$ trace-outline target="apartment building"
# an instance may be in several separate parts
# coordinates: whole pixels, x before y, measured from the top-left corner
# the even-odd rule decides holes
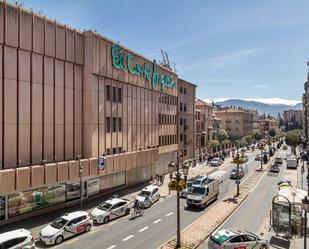
[[[239,109],[225,108],[220,110],[215,111],[215,115],[221,120],[221,128],[226,130],[229,136],[233,138],[240,138],[247,135],[252,134],[253,130],[253,114],[247,110]]]

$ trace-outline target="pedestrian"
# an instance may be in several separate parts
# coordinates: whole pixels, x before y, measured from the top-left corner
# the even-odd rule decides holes
[[[159,176],[157,173],[155,179],[155,184],[158,184]]]

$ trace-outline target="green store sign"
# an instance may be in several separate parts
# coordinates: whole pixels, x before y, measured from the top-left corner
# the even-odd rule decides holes
[[[124,50],[122,50],[119,44],[114,44],[111,49],[112,57],[112,62],[113,66],[119,70],[128,70],[129,73],[136,76],[140,76],[151,82],[151,85],[153,89],[159,84],[162,92],[165,88],[169,88],[173,89],[177,86],[172,76],[164,74],[158,74],[156,61],[154,60],[152,64],[152,69],[145,63],[142,65],[138,63],[133,63],[134,55],[130,53],[126,54]]]

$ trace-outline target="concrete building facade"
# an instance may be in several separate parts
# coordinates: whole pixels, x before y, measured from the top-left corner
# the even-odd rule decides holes
[[[178,150],[177,131],[178,76],[173,72],[92,31],[82,32],[35,13],[5,2],[0,2],[0,46],[1,59],[0,73],[2,84],[0,88],[0,160],[0,224],[13,221],[68,205],[81,197],[84,199],[116,187],[135,184],[151,179],[154,175],[167,173],[167,164],[174,159],[174,152]],[[193,98],[186,103],[194,103],[195,87],[188,89],[191,93],[181,98]],[[103,163],[98,168],[99,157]]]
[[[213,139],[213,132],[214,118],[213,107],[200,99],[196,99],[195,103],[196,109],[196,147],[198,151],[198,154],[206,153],[207,151],[208,142]]]
[[[248,111],[240,109],[236,109],[226,108],[225,109],[219,110],[215,112],[215,114],[221,121],[221,128],[226,130],[229,136],[233,138],[240,138],[247,135],[252,134],[253,130],[253,114]]]
[[[195,144],[196,146],[195,137],[195,93],[196,85],[188,82],[178,78],[178,140],[179,150],[182,155],[182,160],[191,160],[195,158]]]
[[[303,118],[303,111],[301,110],[285,110],[283,113],[283,122],[287,124],[287,123],[292,122],[297,122],[298,124],[302,124]]]

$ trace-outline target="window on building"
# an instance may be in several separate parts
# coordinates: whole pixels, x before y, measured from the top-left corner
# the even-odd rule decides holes
[[[184,143],[188,142],[187,141],[187,135],[185,133],[183,136]]]
[[[121,132],[122,132],[122,118],[118,118],[118,131]]]
[[[187,155],[187,151],[188,150],[184,149],[183,154],[183,156],[186,156]]]
[[[180,102],[180,111],[183,111],[183,103]]]
[[[113,119],[112,126],[112,132],[117,132],[117,128],[116,119],[114,116],[113,118],[112,121]]]
[[[186,88],[185,89],[184,87],[183,92],[185,95],[187,91],[186,92]]]
[[[180,85],[180,93],[184,92],[183,91],[183,89]]]
[[[183,106],[184,108],[184,112],[188,111],[187,110],[187,108],[186,103],[182,104],[185,106]]]
[[[180,125],[183,125],[183,118],[180,118]]]
[[[162,140],[161,142],[162,138],[163,137],[159,136],[159,146],[163,145],[162,144]]]
[[[161,114],[159,114],[159,124],[161,124]]]
[[[183,141],[183,134],[180,134],[180,141]]]
[[[117,154],[117,148],[112,148],[113,155],[116,154]]]
[[[113,87],[112,96],[112,100],[113,102],[117,102],[117,88],[115,87]]]
[[[118,147],[118,152],[119,154],[122,153],[122,147]]]
[[[110,131],[110,117],[106,117],[106,132],[109,133]]]
[[[186,118],[184,118],[183,121],[184,126],[186,126],[187,122],[186,123]]]
[[[111,151],[110,148],[107,148],[106,151],[106,155],[111,155]]]
[[[108,85],[106,85],[106,100],[109,101],[111,100],[110,86]]]
[[[118,102],[121,103],[122,103],[122,89],[120,88],[118,88]]]

